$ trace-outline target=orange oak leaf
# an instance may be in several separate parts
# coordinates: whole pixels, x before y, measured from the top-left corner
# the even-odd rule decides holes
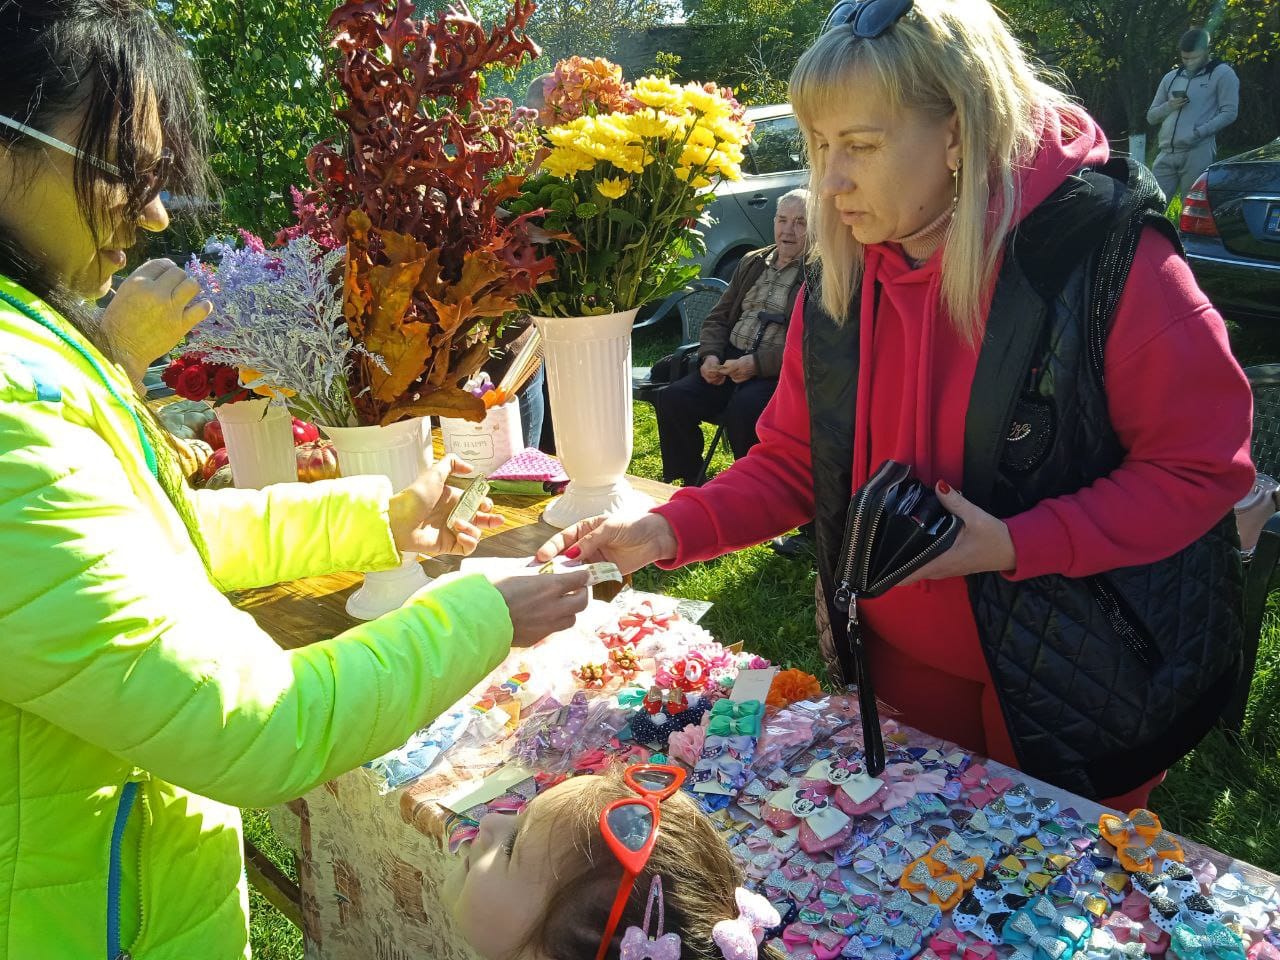
[[[443,416],[477,422],[484,419],[486,411],[483,401],[472,394],[455,386],[429,388],[416,400],[403,400],[391,406],[382,419],[382,424],[387,425],[403,419],[421,416]]]

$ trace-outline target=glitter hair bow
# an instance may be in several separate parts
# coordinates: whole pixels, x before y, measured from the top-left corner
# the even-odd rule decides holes
[[[1206,932],[1202,935],[1186,924],[1178,924],[1172,932],[1170,942],[1170,952],[1180,960],[1244,960],[1245,952],[1239,938],[1224,926],[1217,922],[1208,924]]]
[[[1065,960],[1074,954],[1074,947],[1065,940],[1042,930],[1029,913],[1024,910],[1019,910],[1009,919],[1004,928],[1004,937],[1007,943],[1018,945],[1025,945],[1037,960]],[[1020,951],[1024,955],[1029,951]]]
[[[1149,839],[1144,846],[1121,846],[1118,850],[1117,855],[1123,867],[1131,873],[1145,871],[1152,873],[1161,859],[1183,862],[1184,853],[1180,844],[1171,834],[1161,831]]]
[[[955,906],[963,894],[964,886],[960,877],[953,874],[944,874],[940,877],[936,877],[931,873],[928,861],[917,861],[902,875],[901,884],[903,889],[926,895],[929,900],[944,910],[948,910]]]
[[[1098,825],[1102,838],[1118,849],[1122,847],[1135,845],[1135,841],[1149,841],[1162,831],[1162,826],[1158,816],[1148,810],[1140,808],[1130,811],[1128,817],[1120,817],[1113,814],[1100,814]]]
[[[767,931],[781,924],[781,918],[776,908],[763,897],[739,886],[734,893],[739,915],[735,919],[720,920],[713,926],[712,939],[726,960],[757,960],[760,946]]]

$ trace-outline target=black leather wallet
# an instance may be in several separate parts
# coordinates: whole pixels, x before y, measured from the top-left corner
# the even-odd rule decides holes
[[[854,494],[848,510],[844,540],[836,572],[834,604],[847,615],[847,644],[858,684],[864,736],[866,769],[874,776],[884,769],[885,757],[873,684],[869,676],[857,613],[858,600],[877,598],[946,551],[956,540],[963,522],[945,509],[930,486],[911,476],[911,466],[890,460],[881,465],[862,488]]]

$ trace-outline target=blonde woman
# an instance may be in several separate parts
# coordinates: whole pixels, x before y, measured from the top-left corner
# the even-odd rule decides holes
[[[817,607],[829,655],[852,681],[858,674],[909,723],[1121,809],[1143,803],[1168,766],[1203,737],[1237,679],[1239,656],[1239,561],[1227,515],[1250,486],[1250,393],[1218,317],[1157,218],[1135,219],[1159,195],[1146,172],[1111,163],[1102,129],[1061,92],[1040,80],[998,14],[986,0],[864,0],[841,3],[791,76],[791,96],[812,160],[810,226],[817,249],[809,283],[791,324],[779,389],[759,425],[760,444],[717,479],[636,520],[586,520],[543,548],[612,559],[625,568],[703,561],[816,519],[820,595]],[[887,458],[907,463],[965,523],[957,543],[905,585],[857,606],[865,660],[853,657],[844,613],[831,604],[849,495]],[[1118,243],[1127,226],[1137,244]]]

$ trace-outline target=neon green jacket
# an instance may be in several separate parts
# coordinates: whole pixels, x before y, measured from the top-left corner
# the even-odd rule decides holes
[[[76,347],[0,301],[0,960],[115,958],[124,951],[137,960],[220,959],[247,956],[247,903],[238,808],[283,802],[398,745],[465,694],[508,653],[513,628],[500,594],[480,576],[446,578],[419,594],[406,608],[304,649],[284,651],[219,592],[342,570],[388,568],[399,561],[386,521],[390,484],[381,478],[357,478],[257,491],[191,492],[192,505],[209,548],[212,576],[206,572],[180,518],[147,467],[137,425],[82,354],[93,357],[120,398],[131,395],[128,378],[47,307],[1,277],[0,290],[33,307]]]

